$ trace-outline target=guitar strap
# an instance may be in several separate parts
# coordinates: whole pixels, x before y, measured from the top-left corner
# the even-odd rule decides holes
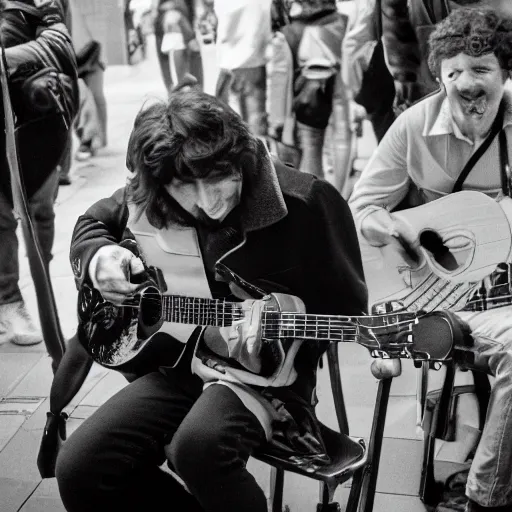
[[[464,167],[459,176],[451,192],[458,192],[462,190],[462,186],[474,166],[487,150],[497,135],[500,134],[500,164],[503,193],[509,192],[510,187],[507,176],[508,158],[508,154],[506,146],[506,136],[503,130],[503,125],[505,105],[502,99],[498,112],[487,137],[484,141],[473,154]]]

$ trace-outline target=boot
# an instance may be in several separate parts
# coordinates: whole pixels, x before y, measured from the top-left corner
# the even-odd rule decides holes
[[[17,302],[0,305],[0,344],[10,342],[22,346],[34,345],[42,342],[43,338],[41,332],[36,329],[26,308],[25,304],[22,300]]]

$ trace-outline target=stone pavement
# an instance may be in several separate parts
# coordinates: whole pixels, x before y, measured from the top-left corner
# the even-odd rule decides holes
[[[109,146],[88,163],[76,164],[72,171],[73,185],[60,188],[56,210],[56,237],[51,276],[62,326],[66,339],[73,335],[76,325],[76,292],[68,259],[68,252],[72,230],[78,216],[95,200],[109,195],[123,184],[126,178],[124,159],[128,136],[136,113],[144,102],[164,94],[154,55],[150,53],[149,59],[132,67],[109,67],[106,73],[106,90],[109,112]],[[36,465],[36,458],[48,408],[48,396],[52,379],[50,361],[42,344],[34,347],[0,346],[0,512],[59,512],[64,511],[54,479],[41,480]],[[411,364],[404,364],[404,375],[393,383],[375,506],[375,512],[421,512],[425,509],[417,497],[422,446],[415,429],[415,385],[416,373]],[[340,349],[344,389],[352,435],[368,437],[376,390],[376,382],[369,373],[370,358],[366,348],[356,345],[344,344]],[[95,365],[80,392],[66,409],[70,417],[67,426],[69,434],[110,396],[125,385],[124,379],[118,374]],[[284,503],[294,512],[314,511],[318,498],[318,486],[312,480],[286,475]],[[336,429],[334,411],[326,370],[320,370],[318,418]],[[36,298],[23,248],[20,252],[22,292],[32,313],[37,318]],[[249,466],[264,489],[268,490],[269,468],[251,459]],[[365,136],[360,142],[359,155],[364,162],[376,144],[365,127]],[[343,504],[348,494],[347,487],[338,490],[339,501]],[[207,87],[210,91],[214,78],[211,69]]]

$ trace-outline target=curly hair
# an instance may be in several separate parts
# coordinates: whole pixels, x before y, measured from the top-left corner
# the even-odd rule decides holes
[[[490,8],[475,9],[471,8],[460,8],[455,10],[446,18],[438,24],[430,36],[429,41],[429,52],[428,61],[429,69],[435,77],[440,77],[441,60],[452,58],[460,53],[464,53],[476,57],[494,52],[502,69],[508,71],[512,70],[512,19],[503,18]]]
[[[141,110],[136,117],[129,140],[126,161],[127,168],[133,173],[128,182],[128,192],[131,200],[138,208],[139,212],[145,210],[150,223],[158,229],[166,227],[172,223],[186,224],[187,216],[167,192],[166,187],[174,178],[186,181],[207,177],[212,171],[227,175],[237,172],[243,176],[243,194],[249,193],[256,171],[257,141],[241,118],[228,106],[214,97],[195,89],[173,92],[168,102],[157,102]]]

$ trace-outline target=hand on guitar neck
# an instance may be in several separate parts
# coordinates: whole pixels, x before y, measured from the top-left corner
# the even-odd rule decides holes
[[[382,209],[370,214],[364,218],[361,227],[361,233],[370,244],[378,247],[391,245],[396,249],[407,264],[412,268],[417,268],[423,264],[422,254],[419,250],[420,244],[420,240],[407,224],[386,210]]]

